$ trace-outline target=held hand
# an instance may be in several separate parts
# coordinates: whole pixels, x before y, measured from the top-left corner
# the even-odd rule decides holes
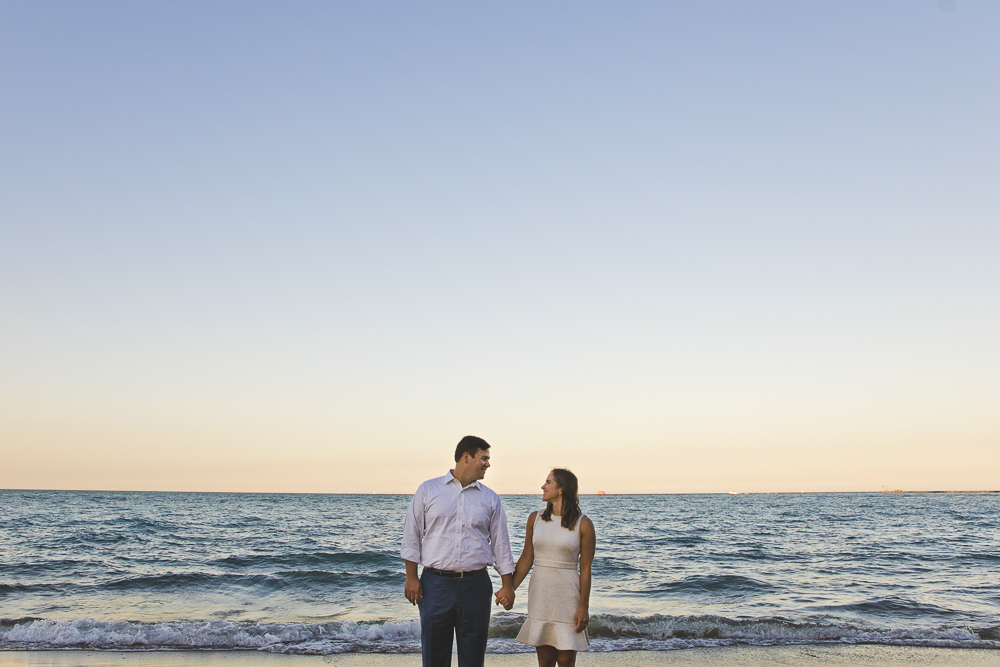
[[[404,593],[407,600],[411,602],[415,606],[422,597],[422,586],[419,578],[415,577],[407,576],[405,584]]]
[[[576,625],[575,631],[578,633],[583,631],[587,626],[589,622],[589,615],[587,610],[581,607],[576,612],[574,617]]]
[[[513,589],[509,587],[502,587],[496,594],[496,604],[503,606],[505,610],[509,611],[513,606],[515,598],[515,594]]]

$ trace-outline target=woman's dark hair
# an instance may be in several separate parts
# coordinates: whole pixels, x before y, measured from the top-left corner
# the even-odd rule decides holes
[[[464,436],[457,446],[455,453],[455,459],[456,463],[460,461],[465,453],[469,453],[470,457],[474,457],[479,450],[487,450],[491,447],[486,441],[481,438],[474,436]]]
[[[550,471],[556,483],[560,488],[562,493],[562,507],[561,524],[563,528],[572,530],[582,514],[579,504],[577,478],[570,470],[557,468]],[[553,505],[550,501],[540,517],[545,521],[551,521]]]

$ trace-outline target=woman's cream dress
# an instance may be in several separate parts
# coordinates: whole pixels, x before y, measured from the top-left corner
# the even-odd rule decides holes
[[[579,560],[581,549],[580,518],[572,530],[563,528],[560,517],[554,515],[549,522],[542,520],[540,510],[534,521],[532,539],[534,559],[528,590],[527,618],[516,639],[520,643],[536,646],[548,645],[560,650],[587,651],[589,646],[587,631],[575,632],[575,614],[580,602],[581,591],[580,587]]]

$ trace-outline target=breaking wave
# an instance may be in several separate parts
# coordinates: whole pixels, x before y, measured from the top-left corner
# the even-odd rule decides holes
[[[122,650],[250,650],[298,654],[377,653],[410,653],[420,651],[419,622],[411,621],[296,623],[261,623],[218,620],[148,623],[130,621],[60,620],[23,618],[0,620],[0,650],[51,649]],[[1000,627],[941,627],[933,629],[879,628],[828,622],[802,623],[779,618],[733,619],[717,616],[632,616],[600,615],[593,617],[589,630],[594,651],[659,650],[738,645],[770,646],[833,643],[1000,649]],[[522,614],[501,613],[492,617],[489,652],[508,653],[532,650],[513,641],[524,619]]]

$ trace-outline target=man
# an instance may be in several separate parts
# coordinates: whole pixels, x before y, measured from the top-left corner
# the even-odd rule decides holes
[[[485,567],[493,565],[502,578],[502,587],[496,595],[497,604],[504,600],[506,609],[510,609],[514,600],[513,578],[514,564],[511,552],[505,514],[498,495],[480,482],[490,465],[489,444],[481,438],[467,435],[459,442],[455,452],[455,468],[445,476],[426,481],[416,490],[405,519],[401,553],[406,569],[405,597],[413,604],[419,604],[423,667],[444,667],[450,665],[453,636],[457,642],[459,667],[483,667],[487,642],[491,607],[492,583]],[[417,569],[418,562],[425,566],[419,579]]]

